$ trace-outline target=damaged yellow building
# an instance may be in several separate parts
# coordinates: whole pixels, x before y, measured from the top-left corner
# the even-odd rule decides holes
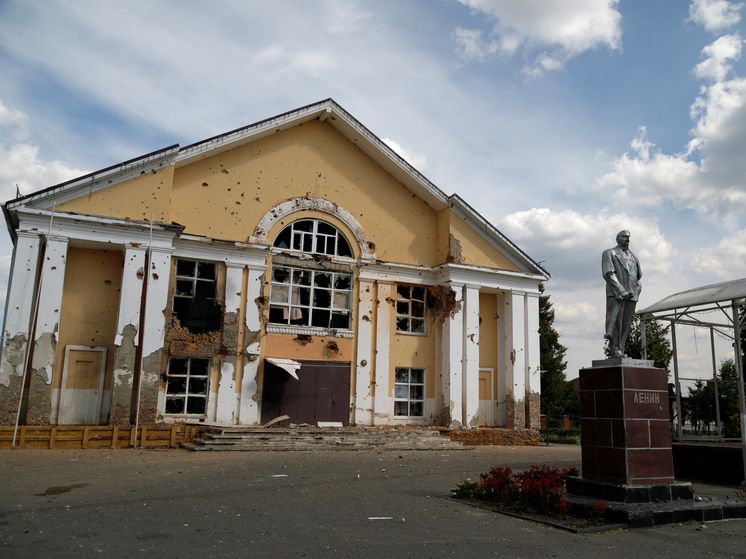
[[[538,429],[539,414],[538,286],[550,275],[455,194],[447,196],[332,100],[322,101],[183,148],[175,145],[8,202],[2,206],[15,247],[6,305],[0,373],[0,424],[119,425],[185,422],[256,425],[287,414],[291,423],[337,422],[361,425],[435,424],[455,427],[497,426]]]

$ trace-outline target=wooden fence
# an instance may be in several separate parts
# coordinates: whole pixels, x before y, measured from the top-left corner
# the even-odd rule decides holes
[[[19,426],[16,436],[15,447],[22,449],[66,449],[133,448],[136,440],[137,448],[156,449],[178,448],[182,442],[187,442],[199,435],[200,426],[190,425],[151,426],[144,425],[137,428],[137,437],[135,437],[135,427],[131,426]],[[0,426],[0,450],[10,450],[13,439],[14,427]]]

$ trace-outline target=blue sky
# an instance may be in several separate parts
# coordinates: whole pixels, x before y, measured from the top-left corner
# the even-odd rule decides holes
[[[641,308],[675,291],[746,276],[746,68],[743,58],[744,4],[722,0],[563,0],[384,0],[212,1],[28,2],[7,0],[0,7],[0,199],[12,199],[17,183],[24,194],[175,143],[185,145],[331,96],[447,193],[458,193],[555,276],[547,287],[556,308],[556,325],[568,350],[568,377],[601,356],[604,296],[599,260],[620,229],[629,229],[644,272]],[[12,246],[6,233],[0,242],[0,291],[5,290]],[[683,347],[682,367],[697,375],[707,372],[696,351]]]

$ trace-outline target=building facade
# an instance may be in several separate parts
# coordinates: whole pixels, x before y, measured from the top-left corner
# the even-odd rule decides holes
[[[482,425],[538,429],[539,416],[538,286],[550,275],[456,195],[447,196],[334,102],[329,99],[183,148],[176,145],[5,203],[3,209],[15,247],[6,305],[0,373],[0,424],[119,425],[193,421],[231,425],[259,425],[284,414],[294,423],[337,422],[360,425],[432,424],[468,428]]]

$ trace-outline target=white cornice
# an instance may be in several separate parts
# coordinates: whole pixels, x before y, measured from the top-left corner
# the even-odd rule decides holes
[[[123,247],[127,244],[139,243],[147,245],[152,237],[152,246],[171,247],[174,238],[181,228],[157,223],[152,224],[152,232],[150,223],[62,212],[56,212],[52,215],[52,211],[28,208],[20,208],[15,211],[19,221],[17,232],[34,231],[41,233],[62,236],[73,240],[97,243],[121,245]]]

